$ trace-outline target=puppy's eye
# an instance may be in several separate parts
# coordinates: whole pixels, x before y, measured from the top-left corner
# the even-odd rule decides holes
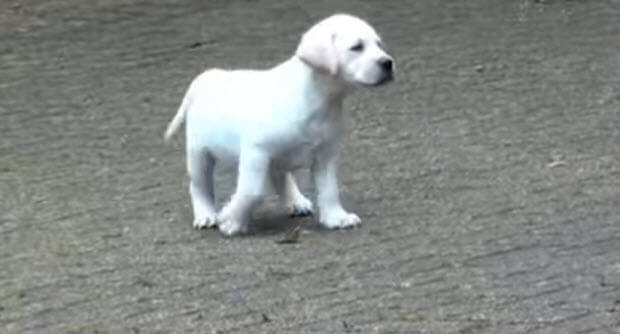
[[[364,47],[363,43],[361,42],[359,42],[350,47],[351,52],[352,51],[359,52],[363,51]]]

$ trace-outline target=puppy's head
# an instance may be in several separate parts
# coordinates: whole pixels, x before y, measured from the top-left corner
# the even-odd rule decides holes
[[[383,50],[381,39],[371,26],[359,18],[344,14],[337,14],[324,19],[312,27],[303,35],[296,52],[297,56],[315,69],[340,78],[346,82],[364,86],[376,86],[392,81],[394,74],[394,59]]]

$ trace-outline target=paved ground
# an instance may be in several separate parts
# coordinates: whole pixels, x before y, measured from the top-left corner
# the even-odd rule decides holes
[[[0,7],[0,333],[346,333],[620,333],[620,39],[620,1],[582,1],[544,0],[396,1],[274,1],[5,0]],[[273,207],[262,210],[253,235],[226,240],[215,231],[192,231],[183,160],[182,138],[166,147],[160,138],[191,78],[206,67],[268,67],[289,56],[304,28],[335,10],[351,12],[369,19],[379,29],[397,60],[398,82],[374,92],[361,92],[346,103],[350,130],[344,149],[341,177],[344,201],[365,220],[361,229],[338,232],[323,231],[304,219],[300,243],[283,246],[275,242],[289,226],[296,226]],[[218,198],[225,200],[233,185],[230,172],[218,174]]]

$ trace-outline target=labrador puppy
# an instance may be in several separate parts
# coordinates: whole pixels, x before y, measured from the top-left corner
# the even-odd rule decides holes
[[[317,193],[318,222],[328,228],[344,228],[356,226],[361,222],[357,215],[346,211],[340,203],[337,176],[338,144],[342,136],[342,102],[347,92],[356,87],[374,87],[392,81],[394,72],[394,60],[383,50],[381,39],[372,27],[360,18],[344,14],[337,14],[318,22],[303,35],[295,53],[290,59],[268,70],[231,70],[211,69],[201,74],[193,80],[176,115],[168,126],[165,136],[168,140],[186,118],[186,146],[187,166],[190,182],[189,190],[194,216],[193,227],[198,228],[217,226],[222,233],[229,236],[247,231],[252,211],[261,201],[271,185],[292,215],[308,215],[313,213],[313,203],[300,192],[292,173],[296,169],[310,166]],[[217,160],[231,161],[238,164],[237,188],[229,201],[218,214],[214,201],[214,168]]]

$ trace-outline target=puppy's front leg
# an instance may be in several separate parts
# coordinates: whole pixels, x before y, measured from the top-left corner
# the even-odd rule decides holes
[[[250,148],[246,149],[242,149],[239,160],[238,179],[237,188],[230,201],[222,210],[218,216],[218,227],[221,232],[229,236],[247,231],[253,208],[262,201],[265,193],[267,174],[269,166],[269,156],[264,152],[255,148]]]
[[[361,220],[356,214],[346,212],[342,207],[340,202],[337,177],[337,166],[338,154],[336,144],[332,144],[326,146],[317,153],[312,169],[317,195],[317,203],[319,210],[319,222],[328,228],[343,228],[352,227],[360,224]]]

